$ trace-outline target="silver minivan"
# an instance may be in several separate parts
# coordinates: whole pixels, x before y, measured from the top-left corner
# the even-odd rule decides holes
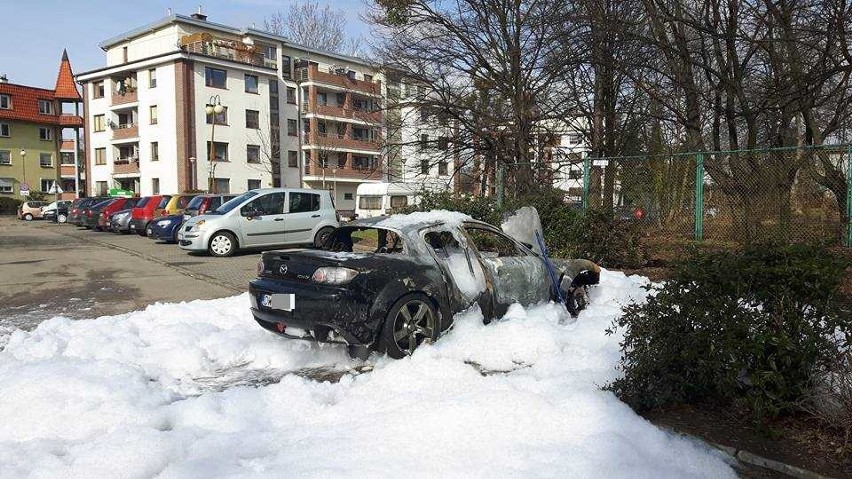
[[[248,191],[228,201],[213,211],[189,219],[179,228],[178,243],[181,249],[192,251],[207,251],[214,256],[229,256],[242,248],[275,247],[308,244],[321,245],[325,239],[339,224],[330,191],[322,190],[279,188],[267,188]]]

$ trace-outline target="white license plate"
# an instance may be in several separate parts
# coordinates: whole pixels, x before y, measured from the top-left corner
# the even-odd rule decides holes
[[[291,311],[295,309],[295,294],[276,294],[262,293],[259,297],[259,302],[261,306],[273,309]]]

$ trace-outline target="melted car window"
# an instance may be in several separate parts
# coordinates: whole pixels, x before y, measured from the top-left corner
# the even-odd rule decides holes
[[[327,249],[337,252],[370,253],[387,254],[400,254],[404,252],[404,243],[400,235],[393,231],[376,228],[344,228],[336,229],[325,245]]]
[[[514,256],[520,256],[521,254],[513,242],[508,238],[494,232],[486,230],[473,228],[467,228],[466,230],[476,248],[482,256],[488,258]]]

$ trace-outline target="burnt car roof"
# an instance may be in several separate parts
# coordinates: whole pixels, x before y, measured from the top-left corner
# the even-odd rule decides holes
[[[399,231],[405,233],[418,231],[422,229],[444,224],[451,226],[456,224],[473,225],[494,229],[500,232],[500,229],[488,223],[473,219],[468,216],[461,213],[447,211],[446,213],[454,217],[446,219],[437,218],[432,215],[423,215],[422,219],[417,217],[417,213],[402,215],[382,216],[362,219],[358,219],[340,226],[340,228],[351,227],[366,227],[381,228]]]

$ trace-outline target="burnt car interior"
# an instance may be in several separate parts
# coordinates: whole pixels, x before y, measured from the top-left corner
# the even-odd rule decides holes
[[[399,234],[389,230],[377,228],[364,227],[362,228],[337,228],[325,244],[327,250],[337,252],[393,254],[404,254],[404,243]]]

